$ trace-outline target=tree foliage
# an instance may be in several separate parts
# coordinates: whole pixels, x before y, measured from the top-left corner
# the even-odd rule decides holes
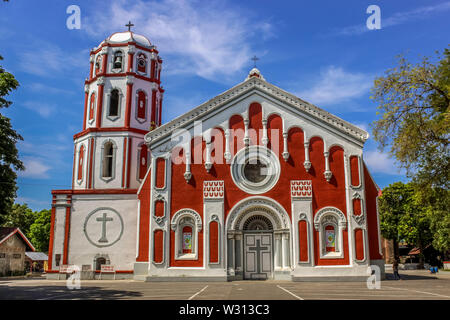
[[[13,227],[18,227],[27,237],[38,251],[47,252],[49,243],[51,219],[51,211],[46,209],[39,211],[34,211],[29,208],[27,204],[14,204],[6,216],[4,217],[5,221],[2,226]]]
[[[394,247],[402,240],[421,249],[422,254],[425,247],[431,244],[438,251],[445,253],[450,250],[450,216],[448,212],[449,204],[449,195],[447,190],[440,188],[423,187],[412,182],[405,184],[401,182],[396,182],[383,189],[381,197],[379,197],[379,208],[381,232],[384,238],[394,240]]]
[[[371,98],[377,102],[380,118],[373,123],[373,135],[382,150],[390,145],[390,153],[407,172],[408,176],[413,177],[415,182],[420,184],[440,187],[448,189],[450,172],[449,155],[450,119],[450,50],[445,49],[443,58],[438,62],[433,64],[430,59],[425,57],[416,65],[407,62],[404,56],[399,56],[397,66],[387,71],[384,76],[375,79]]]
[[[39,212],[35,212],[35,219],[33,223],[30,227],[30,230],[28,234],[28,237],[32,243],[35,247],[37,251],[48,252],[49,242],[50,237],[51,215],[51,210],[43,210]]]
[[[28,235],[31,226],[34,222],[36,218],[33,210],[28,207],[27,204],[14,204],[8,213],[8,214],[4,216],[4,220],[3,226],[10,227],[18,227],[26,235]]]
[[[0,114],[0,224],[4,219],[3,217],[7,214],[14,202],[17,190],[16,183],[17,175],[14,170],[24,170],[24,166],[18,157],[18,151],[15,144],[19,141],[24,139],[12,128],[10,119]],[[0,109],[8,107],[13,103],[5,98],[8,95],[20,85],[11,73],[6,72],[0,65]],[[4,59],[0,55],[0,61]]]

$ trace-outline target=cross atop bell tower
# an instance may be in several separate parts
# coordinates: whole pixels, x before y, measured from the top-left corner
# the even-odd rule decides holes
[[[128,31],[131,31],[131,27],[132,27],[135,25],[130,22],[132,21],[129,21],[128,24],[124,25],[127,27],[128,27]]]

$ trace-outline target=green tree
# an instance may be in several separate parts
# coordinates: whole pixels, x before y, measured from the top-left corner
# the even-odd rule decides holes
[[[439,57],[440,61],[433,63],[426,57],[415,65],[408,62],[403,56],[399,56],[397,66],[392,69],[387,70],[384,76],[375,79],[371,97],[378,105],[378,113],[381,117],[373,123],[373,135],[382,150],[390,145],[390,154],[396,159],[400,166],[407,170],[407,174],[420,184],[440,187],[448,189],[449,185],[450,167],[449,161],[450,113],[450,50],[445,49],[443,57]]]
[[[16,195],[17,188],[16,183],[17,175],[14,170],[24,170],[24,166],[18,157],[18,151],[15,144],[19,141],[24,139],[12,128],[10,119],[0,114],[0,224],[4,221],[4,217],[9,211],[14,202]],[[4,98],[19,86],[18,82],[11,73],[5,71],[0,64],[0,109],[9,107],[12,103]],[[4,59],[0,56],[0,61]]]
[[[450,191],[442,188],[421,188],[416,191],[417,195],[416,197],[423,208],[429,220],[430,227],[430,231],[432,235],[432,244],[435,249],[445,254],[449,255],[450,251],[450,215],[449,211],[450,205]]]
[[[399,256],[399,249],[398,245],[402,238],[402,234],[400,230],[403,217],[405,213],[405,209],[410,201],[413,194],[413,189],[401,182],[396,182],[383,189],[381,197],[378,200],[380,220],[380,227],[383,237],[387,239],[393,240],[394,254],[394,259],[398,260]]]
[[[35,215],[36,218],[33,223],[30,227],[30,230],[28,234],[28,237],[32,243],[35,247],[37,251],[48,252],[49,242],[50,237],[51,215],[51,210],[41,210],[40,212],[36,212]]]
[[[26,235],[28,235],[31,225],[35,222],[36,216],[32,209],[31,209],[25,204],[19,205],[21,204],[14,204],[10,210],[9,210],[8,214],[4,216],[4,221],[3,226],[10,227],[19,227],[22,232]]]

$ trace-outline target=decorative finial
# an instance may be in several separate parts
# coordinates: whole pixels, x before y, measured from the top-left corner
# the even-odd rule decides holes
[[[250,59],[254,61],[254,66],[256,69],[256,61],[260,60],[259,59],[258,56],[257,58],[255,54],[253,58]]]
[[[131,23],[131,21],[129,21],[129,23],[124,26],[128,27],[128,31],[131,31],[131,27],[135,25]]]

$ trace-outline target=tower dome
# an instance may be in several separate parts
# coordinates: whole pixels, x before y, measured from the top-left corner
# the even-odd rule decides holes
[[[108,43],[115,44],[126,44],[130,42],[133,42],[139,45],[146,47],[152,47],[152,45],[150,41],[147,37],[135,33],[130,31],[126,31],[122,32],[118,32],[114,33],[108,37],[105,41]]]

